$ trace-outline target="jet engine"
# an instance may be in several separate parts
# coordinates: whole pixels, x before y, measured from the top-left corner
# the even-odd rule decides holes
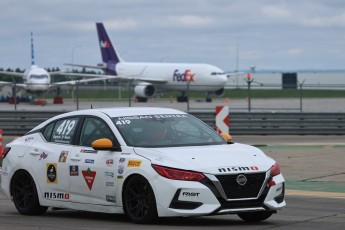
[[[153,97],[155,95],[156,91],[155,87],[152,84],[143,82],[138,84],[134,87],[134,92],[136,96],[145,98],[149,97]]]
[[[220,88],[222,89],[219,89],[213,92],[216,96],[220,97],[223,96],[225,91],[224,88]]]

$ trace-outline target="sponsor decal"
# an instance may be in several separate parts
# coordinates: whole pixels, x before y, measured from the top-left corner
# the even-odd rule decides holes
[[[47,162],[46,167],[47,183],[50,184],[56,184],[58,183],[57,172],[57,164],[55,163],[48,163]]]
[[[112,172],[105,172],[105,176],[108,177],[112,177],[113,178],[114,177],[114,173]]]
[[[129,160],[127,166],[128,167],[140,167],[142,162],[142,160]]]
[[[173,77],[173,81],[176,81],[181,82],[179,81],[186,82],[195,82],[194,78],[195,74],[194,74],[189,70],[187,70],[183,73],[179,73],[179,71],[177,68],[174,72]]]
[[[120,158],[119,161],[119,163],[124,163],[126,159],[124,158]]]
[[[198,192],[182,192],[182,196],[191,197],[198,197],[200,193]]]
[[[116,196],[106,195],[106,201],[114,203],[116,203]]]
[[[106,182],[106,186],[109,187],[110,187],[114,186],[114,182]]]
[[[95,150],[85,149],[81,149],[81,151],[79,152],[84,153],[96,153],[99,151]]]
[[[244,174],[240,174],[236,177],[236,181],[240,186],[244,186],[247,182],[247,178]]]
[[[121,153],[121,155],[131,155],[131,153]]]
[[[92,189],[93,183],[95,179],[96,173],[96,171],[91,171],[89,167],[87,170],[83,170],[82,173],[83,176],[87,185],[90,190]]]
[[[79,170],[78,165],[71,165],[70,167],[69,165],[70,172],[70,176],[79,176]]]
[[[68,151],[62,151],[60,154],[59,158],[59,162],[66,162],[68,154]]]
[[[112,160],[114,159],[110,159],[106,160],[106,165],[109,166],[113,166],[114,161]]]
[[[40,156],[39,160],[46,159],[48,156],[49,155],[43,152],[40,154]]]
[[[117,179],[123,179],[123,175],[117,175]]]
[[[232,167],[226,167],[218,168],[218,171],[221,172],[229,172],[246,171],[256,171],[260,169],[256,166],[249,166],[251,167],[244,166],[246,167],[239,166],[236,166]]]
[[[119,165],[118,168],[118,172],[119,174],[123,174],[124,170],[124,165]]]
[[[27,138],[26,137],[24,141],[26,142],[29,142],[35,139],[32,137],[28,137]]]
[[[85,159],[85,163],[95,164],[94,163],[94,159]]]
[[[49,199],[62,200],[66,200],[70,199],[70,194],[68,193],[62,193],[48,192],[44,192],[44,198]]]

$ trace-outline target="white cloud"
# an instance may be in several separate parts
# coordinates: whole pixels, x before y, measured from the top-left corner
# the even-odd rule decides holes
[[[270,18],[287,18],[291,16],[291,14],[289,10],[284,6],[280,5],[266,5],[261,8],[261,12],[266,16]]]
[[[172,23],[177,26],[188,27],[206,27],[211,25],[214,24],[214,19],[208,16],[204,16],[188,15],[177,15],[173,16],[168,16],[168,22],[171,23]]]
[[[302,49],[294,48],[296,49],[291,49],[287,50],[287,53],[291,56],[300,56],[298,55],[302,54],[303,50]]]
[[[305,19],[304,19],[302,23],[307,26],[316,27],[345,27],[345,14],[343,13],[339,15],[334,15],[326,17],[313,17]]]

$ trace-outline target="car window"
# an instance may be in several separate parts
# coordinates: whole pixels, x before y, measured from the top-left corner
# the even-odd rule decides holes
[[[113,141],[114,143],[115,138],[111,130],[108,126],[103,120],[93,117],[86,117],[83,123],[82,130],[80,136],[79,145],[84,146],[89,146],[91,147],[92,142],[98,139],[103,138],[107,138]]]
[[[78,118],[67,118],[69,119],[64,119],[57,121],[54,127],[51,138],[51,142],[67,144],[71,144],[73,139],[73,135],[74,135],[76,127],[78,122]],[[47,134],[49,133],[47,130]]]
[[[45,128],[42,134],[43,134],[44,138],[48,141],[50,141],[53,130],[55,123],[54,121],[53,123],[52,123],[45,127]]]
[[[121,134],[127,145],[138,147],[171,147],[178,146],[201,145],[224,144],[226,143],[224,139],[217,134],[214,130],[199,120],[191,116],[182,114],[162,114],[160,115],[152,115],[117,117],[112,118],[115,125]]]

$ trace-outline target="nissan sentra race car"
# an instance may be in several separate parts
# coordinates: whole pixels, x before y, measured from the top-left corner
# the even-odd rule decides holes
[[[228,134],[219,134],[200,120],[184,112],[166,108],[144,108],[112,108],[75,111],[56,116],[42,123],[23,136],[6,145],[3,152],[3,159],[1,187],[4,193],[12,199],[18,212],[24,215],[37,215],[45,213],[49,207],[62,208],[110,213],[124,213],[135,223],[153,223],[158,217],[195,216],[229,214],[236,214],[245,221],[261,221],[268,218],[286,205],[284,197],[284,179],[280,171],[279,164],[256,147],[232,142]]]

